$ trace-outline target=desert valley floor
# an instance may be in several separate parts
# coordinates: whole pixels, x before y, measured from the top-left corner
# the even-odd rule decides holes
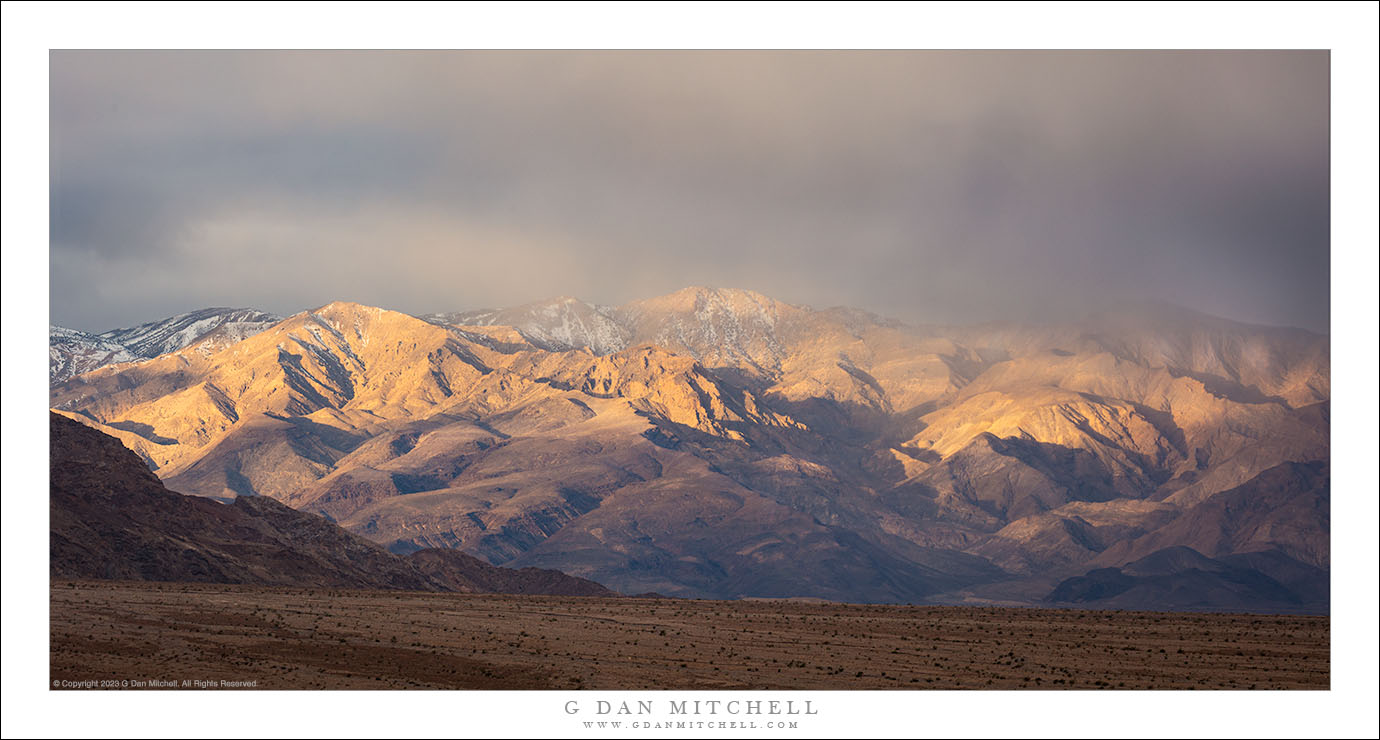
[[[50,681],[206,679],[253,682],[258,689],[925,689],[1328,689],[1330,684],[1329,617],[1311,616],[1052,610],[1040,609],[865,605],[787,601],[732,601],[454,594],[133,582],[56,581],[51,585]]]

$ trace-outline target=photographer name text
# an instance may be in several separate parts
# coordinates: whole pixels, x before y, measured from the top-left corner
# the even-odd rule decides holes
[[[663,702],[663,714],[674,716],[731,715],[761,715],[765,716],[814,715],[819,713],[810,700],[670,700]],[[598,716],[658,715],[653,701],[641,700],[632,702],[599,700],[583,704],[577,700],[565,701],[564,710],[567,714],[578,714],[582,711],[591,711]]]

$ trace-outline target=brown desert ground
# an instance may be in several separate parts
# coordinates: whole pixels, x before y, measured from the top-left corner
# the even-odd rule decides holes
[[[1013,608],[927,607],[774,601],[725,601],[398,592],[197,584],[63,580],[51,584],[50,682],[113,681],[252,681],[260,689],[940,689],[1329,689],[1329,617],[1310,616],[1084,611]]]

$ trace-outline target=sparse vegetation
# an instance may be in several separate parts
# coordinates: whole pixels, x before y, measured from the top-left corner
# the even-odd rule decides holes
[[[741,688],[822,689],[940,688],[1047,689],[1327,689],[1331,680],[1328,617],[1053,610],[820,604],[778,601],[716,601],[386,592],[196,584],[62,581],[51,585],[51,679],[74,679],[107,673],[258,681],[265,689],[380,688],[600,689]],[[641,633],[658,635],[656,642],[635,639]],[[722,628],[727,618],[736,625],[732,635]]]

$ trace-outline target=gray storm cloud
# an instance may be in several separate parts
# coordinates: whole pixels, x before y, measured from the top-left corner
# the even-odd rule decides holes
[[[921,323],[1067,317],[1126,299],[1162,299],[1239,320],[1328,330],[1329,314],[1328,56],[1326,52],[1223,52],[53,52],[51,56],[51,321],[97,331],[208,305],[245,305],[285,313],[343,298],[416,313],[513,304],[564,294],[614,304],[698,284],[753,288],[783,300],[819,306],[849,304]]]

